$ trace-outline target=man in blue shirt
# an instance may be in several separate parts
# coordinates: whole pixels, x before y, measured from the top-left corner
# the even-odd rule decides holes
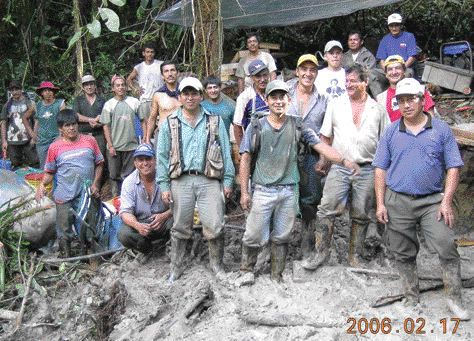
[[[388,126],[379,143],[373,163],[375,167],[375,186],[377,205],[377,219],[386,226],[387,249],[393,254],[395,267],[399,271],[405,293],[405,304],[415,306],[419,301],[419,291],[416,267],[416,256],[420,248],[415,225],[419,224],[427,242],[438,254],[443,272],[443,279],[447,296],[447,305],[455,316],[465,320],[470,318],[468,311],[461,306],[461,288],[460,259],[454,240],[454,214],[452,206],[452,200],[459,181],[459,168],[463,166],[458,147],[449,126],[442,121],[432,117],[423,111],[424,102],[423,87],[412,77],[400,81],[396,88],[396,97],[403,117]],[[446,171],[446,179],[443,193],[443,183]]]
[[[229,138],[222,120],[219,116],[212,115],[200,105],[203,97],[203,87],[200,81],[193,77],[185,77],[179,85],[179,101],[183,105],[166,119],[159,131],[157,145],[157,181],[160,187],[164,204],[171,204],[173,212],[174,222],[171,232],[172,238],[170,282],[174,282],[183,272],[183,262],[187,241],[192,238],[193,213],[196,203],[203,228],[203,234],[209,243],[209,253],[211,269],[216,274],[223,271],[224,233],[224,220],[225,198],[231,196],[235,170],[231,158]]]
[[[415,37],[412,33],[401,30],[402,22],[402,16],[397,13],[392,13],[387,19],[388,27],[390,32],[382,38],[377,51],[376,57],[379,61],[381,69],[384,70],[384,62],[390,55],[399,55],[403,57],[407,69],[406,73],[406,77],[413,77],[413,65],[416,60],[416,41]]]

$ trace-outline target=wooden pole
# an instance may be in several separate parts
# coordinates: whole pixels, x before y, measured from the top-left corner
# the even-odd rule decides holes
[[[83,75],[84,63],[83,57],[82,38],[79,38],[76,43],[75,53],[76,55],[76,80],[75,95],[79,94],[81,90],[81,79]],[[74,29],[75,33],[81,31],[81,22],[80,13],[79,0],[73,0],[73,9],[72,13],[73,15]]]

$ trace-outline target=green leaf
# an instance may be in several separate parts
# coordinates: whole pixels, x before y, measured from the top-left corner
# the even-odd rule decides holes
[[[15,287],[18,292],[18,296],[21,297],[23,297],[25,292],[25,288],[23,284],[15,284]]]
[[[81,36],[82,31],[81,33],[81,31],[77,31],[71,38],[69,41],[68,45],[68,49],[72,47],[79,39]]]
[[[126,0],[108,0],[115,5],[120,7],[125,5],[126,4]]]
[[[123,32],[122,35],[125,36],[130,36],[135,37],[139,34],[138,33],[137,31],[126,31],[128,32]]]
[[[59,272],[62,273],[64,273],[66,271],[67,265],[65,262],[62,262],[59,268]]]
[[[101,30],[101,26],[100,22],[96,19],[94,19],[91,23],[87,24],[87,28],[88,30],[94,38],[98,38],[100,36]]]
[[[99,8],[99,13],[101,17],[105,22],[106,27],[111,31],[114,32],[119,32],[120,22],[118,15],[112,10],[107,8]]]
[[[141,0],[140,5],[141,8],[146,9],[148,5],[149,1],[150,0]]]

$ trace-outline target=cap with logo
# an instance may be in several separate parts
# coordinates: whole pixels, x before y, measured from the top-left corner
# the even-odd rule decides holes
[[[301,56],[300,56],[297,62],[297,67],[298,67],[305,62],[311,62],[315,64],[317,66],[319,65],[316,56],[312,54],[305,54]]]
[[[387,23],[388,25],[393,24],[401,24],[402,22],[402,17],[401,15],[397,13],[392,13],[394,14],[389,15],[387,19]]]
[[[201,82],[196,78],[194,77],[185,77],[179,84],[179,89],[178,87],[179,92],[182,92],[186,87],[190,87],[200,92],[204,91],[203,90],[203,86]]]
[[[255,60],[254,60],[249,64],[248,69],[250,75],[253,76],[266,69],[268,69],[267,65],[262,61],[258,59],[257,59]]]
[[[332,41],[327,42],[324,49],[324,53],[328,52],[335,47],[337,47],[341,49],[341,52],[343,49],[342,44],[338,41],[334,40],[330,40]]]
[[[384,66],[385,68],[390,65],[394,64],[399,63],[403,65],[405,65],[405,62],[402,56],[398,55],[392,55],[388,57],[387,57],[384,62]]]
[[[84,75],[81,80],[81,82],[82,84],[91,82],[95,82],[97,80],[91,75]]]
[[[283,91],[287,93],[289,92],[289,88],[287,84],[283,81],[281,80],[272,80],[266,87],[265,92],[265,96],[267,97],[273,92],[278,90]]]
[[[134,152],[133,155],[134,158],[140,156],[155,157],[155,153],[152,146],[149,144],[143,143],[138,146]]]
[[[424,88],[416,79],[412,78],[406,78],[399,81],[396,86],[396,96],[405,95],[413,95],[422,96],[424,93]]]

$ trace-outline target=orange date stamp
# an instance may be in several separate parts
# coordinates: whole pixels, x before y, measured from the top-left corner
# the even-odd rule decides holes
[[[362,317],[360,318],[350,317],[346,320],[348,325],[346,331],[347,334],[389,334],[393,333],[414,334],[418,335],[438,333],[440,332],[444,335],[449,334],[455,335],[461,322],[460,318],[443,318],[438,321],[437,324],[438,329],[434,328],[428,329],[426,326],[426,319],[422,317],[409,317],[405,318],[401,321],[396,321],[386,317],[379,318],[375,317],[369,318]]]

